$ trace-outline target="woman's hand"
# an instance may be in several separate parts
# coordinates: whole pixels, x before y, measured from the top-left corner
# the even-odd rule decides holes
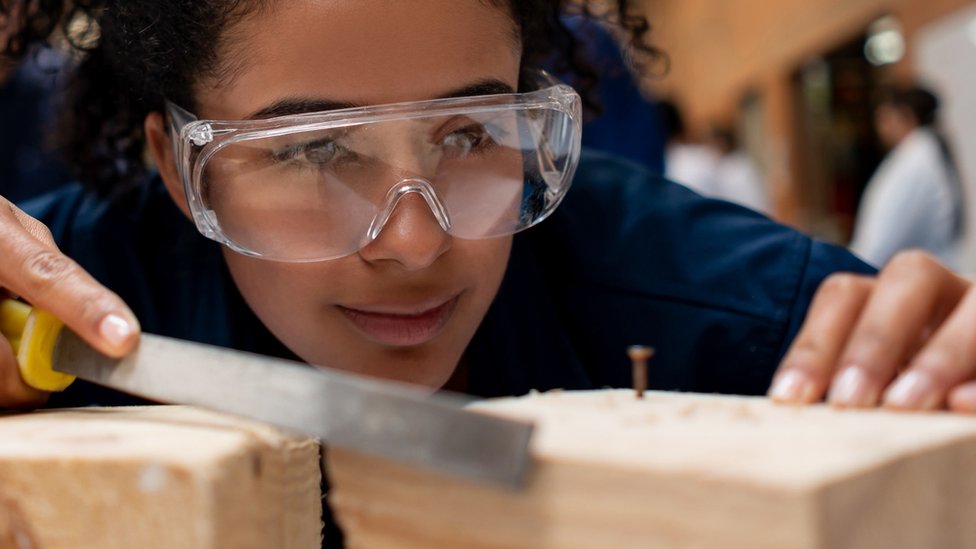
[[[49,229],[0,196],[0,298],[5,293],[17,295],[34,306],[50,311],[95,348],[110,356],[122,356],[132,348],[138,339],[139,325],[134,315],[119,297],[99,284],[73,261],[61,253],[54,243]],[[49,395],[23,383],[9,342],[0,336],[0,408],[33,407],[44,403]]]
[[[879,405],[901,410],[932,410],[947,406],[954,411],[976,412],[976,291],[970,281],[953,273],[925,253],[911,251],[895,256],[876,278],[839,273],[828,278],[817,291],[806,320],[778,370],[769,393],[774,400],[785,403],[808,403],[820,400],[826,394],[828,403],[844,407],[869,407]]]

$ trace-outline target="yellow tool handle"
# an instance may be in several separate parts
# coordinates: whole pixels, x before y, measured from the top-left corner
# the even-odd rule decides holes
[[[55,371],[52,365],[52,358],[59,336],[64,325],[61,321],[49,313],[12,299],[1,299],[0,304],[0,332],[10,343],[16,356],[21,376],[25,383],[37,389],[51,392],[64,390],[75,380],[75,376]]]

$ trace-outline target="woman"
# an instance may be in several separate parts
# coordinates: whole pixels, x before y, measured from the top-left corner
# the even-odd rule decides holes
[[[162,3],[149,0],[83,4],[100,23],[97,42],[78,68],[73,117],[62,130],[87,183],[103,191],[100,197],[75,186],[22,209],[0,208],[0,286],[59,317],[100,350],[118,356],[136,345],[139,329],[279,355],[368,374],[492,396],[556,387],[581,388],[628,384],[624,346],[641,341],[658,347],[651,384],[663,388],[750,393],[765,391],[780,359],[793,341],[771,393],[785,402],[815,402],[831,387],[830,400],[840,405],[933,408],[947,402],[958,410],[976,410],[975,361],[967,325],[976,312],[969,284],[922,255],[905,255],[877,278],[849,274],[823,279],[833,271],[871,271],[846,252],[818,243],[742,209],[705,199],[607,157],[583,157],[573,180],[576,100],[566,89],[541,80],[532,67],[575,48],[558,22],[561,3],[553,1],[194,1]],[[1,347],[0,406],[38,406],[49,397],[21,384],[8,348]],[[160,175],[127,189],[124,182],[138,172],[145,143]],[[645,24],[621,1],[614,12],[640,43]],[[82,386],[57,398],[63,403],[114,401]],[[56,5],[28,8],[38,22],[63,20]],[[910,368],[882,395],[905,363]]]
[[[963,210],[964,198],[961,184],[947,143],[938,130],[936,122],[939,101],[933,93],[920,87],[891,88],[875,110],[875,126],[882,144],[890,150],[866,186],[854,229],[850,249],[872,264],[883,265],[899,251],[916,248],[924,250],[951,266],[958,266],[958,243],[963,231]]]

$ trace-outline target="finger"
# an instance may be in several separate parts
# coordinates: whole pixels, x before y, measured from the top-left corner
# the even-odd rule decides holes
[[[905,410],[930,410],[941,406],[949,395],[949,407],[965,407],[972,400],[966,396],[972,392],[964,386],[955,391],[955,398],[950,393],[954,387],[973,378],[976,373],[976,336],[972,328],[972,318],[976,317],[976,289],[970,289],[949,317],[930,339],[928,343],[911,362],[908,369],[884,394],[884,404],[891,408]]]
[[[0,259],[0,285],[23,298],[35,306],[49,311],[101,352],[113,356],[122,356],[132,348],[138,339],[139,325],[133,314],[119,297],[102,286],[73,261],[62,254],[55,247],[38,239],[22,226],[13,208],[0,208]]]
[[[840,358],[838,371],[833,381],[828,400],[831,404],[848,407],[862,407],[878,405],[883,389],[895,376],[901,367],[907,362],[918,341],[934,322],[941,319],[963,295],[967,286],[966,281],[955,275],[928,255],[921,252],[907,252],[898,255],[884,268],[877,281],[876,286]]]
[[[816,292],[806,319],[784,359],[774,379],[768,395],[775,401],[785,403],[809,403],[820,399],[826,390],[844,343],[875,284],[873,279],[865,276],[843,273],[829,276]]]
[[[57,248],[52,235],[48,227],[22,210],[14,204],[7,202],[7,206],[14,217],[29,234],[42,243],[54,248]]]
[[[0,337],[0,408],[33,408],[41,406],[47,399],[50,394],[33,388],[24,383],[21,377],[12,348],[5,338]]]
[[[959,385],[950,391],[948,398],[948,404],[950,409],[957,412],[968,413],[972,414],[976,413],[976,381],[971,381],[966,383]]]

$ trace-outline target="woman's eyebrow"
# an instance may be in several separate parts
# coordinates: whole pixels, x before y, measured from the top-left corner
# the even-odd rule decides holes
[[[308,98],[293,97],[281,99],[249,115],[246,119],[259,119],[291,115],[359,107],[364,105],[350,102]],[[509,85],[499,80],[487,79],[461,87],[438,96],[438,99],[514,93],[514,89]]]
[[[507,84],[499,80],[490,79],[479,81],[474,83],[457,89],[437,97],[440,98],[454,98],[465,97],[514,93],[515,90]]]
[[[285,98],[279,100],[264,108],[248,116],[247,119],[260,119],[314,112],[326,111],[357,107],[362,106],[352,103],[326,100],[322,99],[300,98]]]

